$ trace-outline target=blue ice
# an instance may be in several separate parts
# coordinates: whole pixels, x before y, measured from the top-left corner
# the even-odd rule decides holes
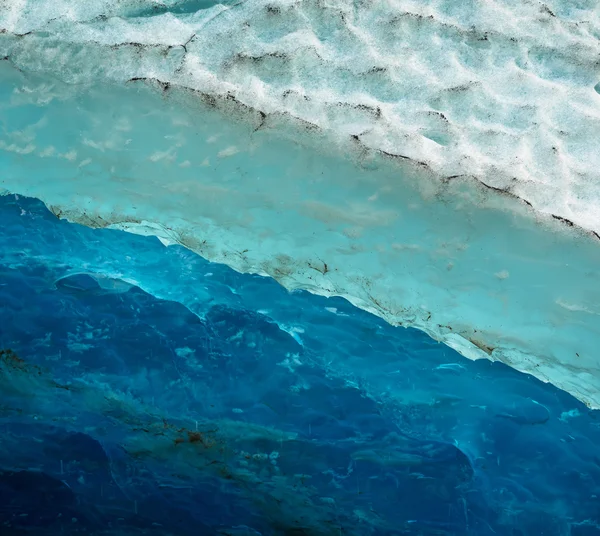
[[[95,230],[56,219],[38,200],[6,195],[0,199],[0,534],[189,535],[525,535],[588,536],[600,534],[600,417],[570,395],[499,363],[470,361],[414,329],[395,328],[340,299],[286,291],[270,278],[236,273],[224,265],[210,263],[180,246],[165,247],[156,239],[113,230]]]

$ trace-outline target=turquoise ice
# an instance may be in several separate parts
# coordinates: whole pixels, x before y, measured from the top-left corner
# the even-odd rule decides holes
[[[600,421],[600,8],[597,0],[155,0],[0,0],[0,194],[0,284],[0,532],[1,536],[596,536],[600,535]]]
[[[96,227],[110,227],[159,236],[165,244],[182,244],[205,257],[241,271],[272,276],[287,288],[344,298],[394,324],[417,327],[469,357],[499,360],[564,389],[592,407],[600,406],[597,346],[600,339],[599,216],[600,123],[599,12],[595,1],[561,2],[344,2],[292,1],[200,2],[93,1],[82,3],[21,0],[0,6],[1,155],[0,184],[6,191],[41,198],[58,216]]]
[[[154,237],[142,237],[115,230],[92,229],[56,219],[39,201],[16,196],[0,197],[0,437],[0,532],[7,535],[64,536],[217,536],[499,536],[597,536],[600,532],[598,505],[600,479],[598,414],[566,393],[497,362],[468,360],[417,330],[394,327],[340,299],[287,291],[270,278],[237,273],[222,264],[210,263],[181,246],[165,248]]]

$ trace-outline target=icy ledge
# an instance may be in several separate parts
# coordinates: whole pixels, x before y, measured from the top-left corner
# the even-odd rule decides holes
[[[0,184],[8,191],[40,198],[59,216],[91,226],[119,228],[160,237],[166,243],[181,243],[212,261],[225,263],[239,271],[269,275],[289,289],[303,288],[322,295],[338,295],[394,324],[417,327],[472,359],[483,357],[499,360],[570,392],[591,407],[600,408],[599,362],[600,320],[600,248],[596,237],[539,215],[521,201],[472,181],[440,181],[426,168],[370,150],[354,141],[336,145],[306,124],[283,115],[266,117],[231,98],[214,99],[172,87],[164,97],[150,82],[138,81],[123,87],[98,84],[91,88],[66,86],[48,78],[23,74],[4,61],[0,66],[3,131]]]

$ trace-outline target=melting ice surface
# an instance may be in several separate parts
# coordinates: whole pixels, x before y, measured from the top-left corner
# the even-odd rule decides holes
[[[468,360],[418,330],[397,328],[339,298],[326,298],[303,292],[288,292],[270,278],[238,273],[225,266],[206,261],[181,246],[164,247],[158,240],[114,230],[96,230],[59,220],[38,201],[16,196],[0,196],[0,344],[0,525],[2,534],[195,535],[536,535],[587,536],[600,534],[600,421],[597,414],[565,392],[497,362]]]

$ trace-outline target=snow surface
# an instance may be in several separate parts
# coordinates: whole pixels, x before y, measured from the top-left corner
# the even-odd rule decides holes
[[[598,445],[600,441],[599,415],[566,393],[497,362],[467,360],[417,330],[396,328],[338,298],[328,299],[305,292],[288,292],[269,278],[235,272],[224,265],[210,263],[180,245],[165,249],[156,239],[113,230],[87,228],[56,219],[39,201],[16,196],[0,197],[0,509],[1,534],[157,536],[233,535],[238,536],[514,536],[518,535],[593,536],[600,534]]]
[[[596,0],[551,0],[423,1],[263,0],[241,1],[225,5],[204,1],[97,0],[75,3],[69,0],[6,1],[0,14],[0,26],[6,31],[2,53],[23,70],[52,72],[73,82],[107,79],[122,82],[135,78],[154,78],[212,95],[230,95],[242,103],[267,114],[288,113],[339,137],[356,136],[361,146],[402,155],[426,165],[440,177],[468,176],[526,199],[539,211],[564,217],[585,228],[600,232],[600,138],[596,135],[600,128],[600,11]]]
[[[343,297],[395,324],[414,325],[471,357],[492,357],[559,386],[594,407],[600,407],[600,375],[597,349],[600,338],[600,250],[596,235],[600,230],[600,137],[599,51],[600,15],[596,2],[321,2],[246,1],[224,5],[207,2],[85,1],[0,2],[0,80],[2,124],[0,186],[44,200],[59,215],[94,226],[111,226],[160,236],[165,243],[181,243],[206,257],[243,271],[270,275],[287,287]]]

